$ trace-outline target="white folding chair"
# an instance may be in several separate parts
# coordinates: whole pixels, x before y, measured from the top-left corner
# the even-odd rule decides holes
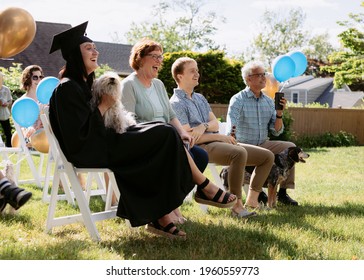
[[[18,136],[19,142],[19,147],[14,147],[14,149],[20,149],[18,153],[19,157],[15,165],[15,180],[17,184],[28,183],[35,183],[39,188],[43,188],[41,182],[45,180],[45,176],[42,176],[44,160],[45,154],[38,151],[34,151],[29,149],[26,142],[21,126],[14,120],[13,121]],[[25,158],[27,162],[33,177],[34,178],[29,178],[20,180],[20,175],[21,163]],[[38,169],[33,159],[35,156],[39,157]]]
[[[41,115],[41,119],[48,138],[55,163],[55,169],[53,177],[53,181],[50,198],[48,215],[46,225],[46,230],[50,232],[53,227],[80,222],[84,223],[91,237],[96,241],[100,240],[100,236],[95,224],[96,221],[112,218],[116,216],[117,206],[112,205],[112,198],[114,193],[118,199],[120,194],[114,174],[109,168],[76,168],[66,158],[60,148],[58,141],[53,133],[49,120],[47,111]],[[91,212],[89,205],[89,191],[84,192],[77,176],[78,173],[85,173],[94,175],[107,173],[109,177],[104,210],[97,212]],[[66,177],[68,180],[70,188],[79,208],[79,214],[55,217],[58,198],[58,192],[60,179],[65,181]]]

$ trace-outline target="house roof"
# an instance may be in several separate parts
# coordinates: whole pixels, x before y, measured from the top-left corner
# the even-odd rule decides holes
[[[355,92],[349,91],[335,91],[332,84],[317,100],[315,100],[321,104],[325,104],[326,103],[332,108],[350,108],[362,105],[364,103],[359,101],[364,98],[364,92],[360,91]]]
[[[64,31],[73,27],[69,24],[55,23],[36,21],[36,34],[31,44],[23,51],[13,57],[13,60],[0,60],[0,66],[8,68],[14,63],[21,63],[23,69],[29,65],[35,64],[42,67],[45,76],[53,76],[57,77],[60,69],[65,63],[60,52],[49,53],[52,41],[54,35]],[[133,72],[133,71],[128,64],[129,57],[132,46],[128,45],[112,43],[95,42],[100,53],[99,60],[99,64],[107,64],[115,71],[122,75],[127,75]]]
[[[315,78],[312,76],[300,76],[293,78],[289,79],[288,84],[284,90],[291,91],[308,91],[313,90],[320,87],[324,89],[322,93],[315,101],[321,104],[328,104],[330,108],[335,108],[339,107],[344,108],[350,108],[362,105],[364,102],[360,100],[364,99],[364,92],[352,92],[349,87],[345,85],[342,89],[334,89],[333,78]]]
[[[321,86],[326,85],[328,86],[333,83],[333,78],[313,78],[304,81],[300,83],[297,83],[291,86],[290,85],[287,87],[286,88],[290,90],[310,90]]]
[[[132,47],[132,45],[118,44],[112,43],[98,42],[94,41],[100,54],[98,60],[99,65],[106,64],[117,72],[120,76],[126,76],[133,72],[133,70],[129,64],[129,58]]]

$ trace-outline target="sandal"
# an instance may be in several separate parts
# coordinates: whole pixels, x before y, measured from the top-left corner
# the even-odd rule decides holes
[[[0,200],[0,213],[4,210],[7,204],[7,202],[4,197],[1,197]]]
[[[242,218],[243,218],[243,219],[252,217],[257,216],[257,213],[255,211],[251,212],[250,213],[247,209],[243,209],[238,212],[236,212],[232,209],[231,208],[231,213],[233,217]]]
[[[10,195],[10,198],[7,199],[7,202],[16,210],[17,210],[22,206],[32,197],[32,193],[25,190],[21,188],[17,188],[17,189],[12,191]]]
[[[237,198],[236,198],[232,201],[228,202],[228,201],[231,194],[232,193],[226,192],[222,201],[223,202],[218,201],[224,191],[220,189],[216,192],[215,196],[211,199],[210,199],[204,194],[202,190],[209,184],[209,180],[207,177],[206,179],[202,184],[197,186],[197,189],[194,195],[194,198],[197,203],[209,205],[221,208],[229,208],[233,206],[236,202]]]
[[[260,202],[256,207],[245,204],[244,207],[249,210],[256,211],[269,211],[273,209],[273,208],[268,207],[270,206],[265,206],[263,202]]]
[[[180,239],[184,240],[186,239],[186,235],[179,235],[180,231],[175,225],[173,222],[169,223],[168,225],[164,227],[159,224],[158,221],[154,221],[156,222],[149,223],[146,227],[147,231],[148,231],[154,234],[169,238],[170,239]],[[174,226],[175,228],[172,232],[170,231]]]

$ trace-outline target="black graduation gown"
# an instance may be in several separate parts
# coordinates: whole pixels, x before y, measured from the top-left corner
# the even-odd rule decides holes
[[[91,111],[89,104],[91,93],[86,83],[80,84],[71,80],[69,80],[60,84],[54,91],[50,101],[49,115],[53,130],[67,159],[77,167],[104,167],[109,168],[114,172],[121,195],[118,207],[117,216],[130,220],[132,226],[139,226],[156,220],[181,205],[185,197],[194,187],[191,171],[181,138],[177,132],[171,125],[160,122],[153,122],[137,124],[129,127],[126,133],[120,134],[111,129],[106,129],[99,110]]]

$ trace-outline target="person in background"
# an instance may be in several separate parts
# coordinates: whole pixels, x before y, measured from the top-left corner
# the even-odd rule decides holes
[[[204,197],[203,202],[208,203],[214,202],[217,207],[228,207],[237,200],[235,196],[223,192],[207,180],[198,170],[191,157],[183,145],[183,140],[191,143],[192,139],[186,134],[181,136],[172,125],[161,122],[153,122],[141,123],[128,127],[126,132],[121,134],[112,129],[105,128],[103,115],[116,101],[112,95],[103,95],[101,103],[96,109],[92,110],[89,103],[92,97],[91,88],[95,78],[95,70],[99,67],[97,62],[99,53],[94,42],[84,35],[88,22],[79,25],[54,36],[50,52],[61,50],[62,55],[66,62],[61,81],[54,91],[50,100],[49,116],[52,129],[67,159],[77,167],[107,167],[113,171],[121,194],[117,211],[118,216],[129,220],[133,227],[147,225],[147,230],[155,234],[170,238],[186,239],[186,233],[180,229],[174,224],[170,213],[181,205],[183,201],[193,188],[195,184],[199,184],[198,193]],[[221,191],[221,196],[214,198],[216,191]]]
[[[183,129],[175,113],[170,105],[168,96],[163,82],[157,78],[160,69],[163,61],[163,50],[161,45],[155,41],[144,38],[134,45],[132,49],[129,61],[130,66],[136,71],[122,81],[122,102],[126,110],[135,114],[137,122],[156,121],[160,121],[168,123],[175,127],[181,133],[181,137],[186,134]],[[189,148],[190,153],[200,171],[203,173],[208,163],[208,156],[205,150],[197,146],[192,144]],[[186,220],[182,215],[178,208],[175,212],[177,222],[182,223]]]
[[[0,72],[0,121],[5,137],[5,142],[4,142],[6,147],[11,147],[12,130],[10,122],[10,109],[13,101],[11,93],[9,88],[4,85],[4,74]]]
[[[174,91],[170,101],[172,107],[175,111],[184,129],[192,134],[191,135],[199,145],[207,151],[210,162],[216,163],[220,165],[229,166],[229,190],[238,197],[237,202],[232,208],[232,215],[242,218],[250,217],[256,214],[255,212],[249,212],[244,206],[242,200],[242,186],[244,179],[244,174],[245,166],[254,166],[255,170],[250,182],[250,189],[247,196],[245,204],[250,207],[259,209],[258,196],[273,164],[274,156],[270,151],[251,145],[237,143],[233,136],[219,134],[219,124],[205,97],[201,94],[194,92],[194,88],[199,84],[199,71],[197,63],[194,59],[187,57],[181,57],[174,62],[171,69],[172,75],[178,86]]]
[[[26,91],[22,97],[28,97],[34,100],[38,105],[41,113],[45,105],[40,103],[36,95],[36,90],[38,85],[44,77],[43,71],[41,67],[37,65],[29,65],[23,70],[21,78],[21,83],[22,89]],[[29,138],[39,129],[43,127],[42,123],[39,117],[32,126],[28,127],[25,134],[25,138]]]
[[[290,147],[296,146],[294,143],[285,141],[271,141],[268,137],[269,131],[275,136],[279,135],[284,131],[284,126],[282,118],[284,110],[286,106],[286,99],[282,98],[280,102],[284,109],[280,110],[276,110],[274,101],[261,91],[266,85],[266,73],[263,63],[256,61],[251,61],[242,68],[242,76],[246,85],[246,88],[233,96],[230,100],[227,116],[227,132],[230,132],[234,125],[236,128],[236,140],[241,143],[253,145],[270,150],[275,154],[277,154]],[[287,192],[287,188],[294,189],[295,185],[295,168],[293,166],[287,179],[281,183],[278,195],[278,201],[283,204],[297,206],[298,202],[292,199]]]

